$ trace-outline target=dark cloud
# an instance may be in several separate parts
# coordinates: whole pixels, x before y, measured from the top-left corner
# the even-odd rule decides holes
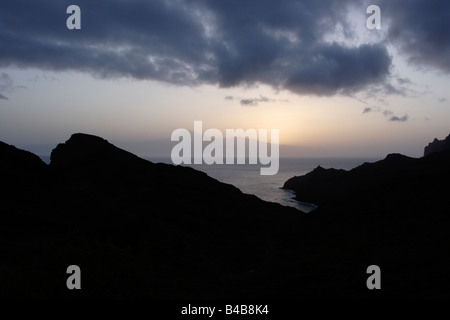
[[[393,111],[389,110],[383,110],[380,108],[376,106],[372,107],[367,107],[363,110],[363,114],[371,113],[376,112],[381,112],[383,116],[387,117],[388,119],[388,121],[395,122],[406,122],[409,118],[409,117],[406,113],[404,116],[400,117],[396,116]]]
[[[394,0],[382,0],[380,5],[382,9],[382,15],[384,15],[389,19],[388,39],[394,45],[399,48],[402,54],[408,57],[410,62],[419,66],[426,65],[430,65],[448,73],[450,70],[450,61],[449,57],[450,47],[450,1],[444,0],[410,0],[406,1]]]
[[[448,99],[444,97],[443,98],[439,98],[438,101],[442,103],[444,103],[448,101]]]
[[[384,116],[388,117],[393,115],[393,112],[390,110],[385,110],[382,112]]]
[[[334,32],[339,25],[345,30],[344,34],[351,37],[346,5],[353,1],[281,1],[263,0],[253,1],[229,0],[225,1],[183,0],[126,1],[122,0],[78,0],[76,4],[81,8],[81,30],[67,30],[66,25],[66,9],[73,1],[31,0],[0,2],[0,66],[32,67],[50,70],[75,70],[90,73],[100,77],[128,77],[138,79],[151,79],[181,85],[211,84],[226,87],[266,84],[277,90],[286,89],[298,94],[330,95],[351,93],[367,89],[373,85],[388,84],[392,59],[383,43],[348,46],[341,43],[324,41],[324,36]]]
[[[156,80],[181,85],[211,84],[226,87],[266,84],[277,90],[286,89],[298,94],[330,95],[347,94],[374,88],[377,94],[407,94],[409,92],[396,87],[411,84],[410,79],[389,77],[392,60],[385,42],[349,46],[339,42],[324,41],[326,35],[331,35],[339,26],[348,38],[353,37],[348,14],[348,4],[361,8],[364,15],[367,2],[341,1],[337,0],[317,1],[228,0],[224,1],[186,0],[156,0],[150,1],[126,0],[79,0],[75,3],[81,7],[81,30],[67,30],[66,25],[66,9],[73,1],[33,0],[0,1],[0,67],[12,66],[31,67],[49,70],[75,70],[90,73],[99,77],[125,77]],[[450,1],[436,0],[411,0],[407,2],[396,0],[378,0],[384,21],[389,21],[386,38],[417,66],[430,65],[450,73],[450,16]]]
[[[390,118],[389,117],[389,121],[396,122],[406,122],[408,119],[409,117],[406,113],[405,115],[401,117],[393,116]]]
[[[0,95],[0,100],[9,100],[7,97],[1,94]]]
[[[406,114],[401,117],[394,115],[394,112],[390,110],[385,110],[381,113],[386,117],[388,117],[388,121],[395,122],[406,122],[409,118],[410,117]]]
[[[260,95],[260,97],[256,98],[243,98],[239,97],[227,96],[223,99],[231,101],[236,100],[234,99],[239,100],[240,104],[244,106],[256,106],[260,103],[277,102],[289,102],[288,100],[282,99],[273,99]]]
[[[229,96],[227,96],[223,99],[231,101],[236,100],[234,99],[239,100],[240,104],[244,106],[256,106],[260,103],[275,102],[279,101],[282,102],[289,102],[288,100],[282,99],[273,99],[260,95],[260,97],[256,98],[244,98]]]
[[[241,99],[240,102],[241,105],[248,106],[255,106],[257,105],[257,101],[256,101],[252,99]]]
[[[240,104],[246,106],[256,106],[260,103],[273,102],[278,100],[270,99],[261,95],[259,98],[254,98],[248,99],[248,98],[240,100]]]

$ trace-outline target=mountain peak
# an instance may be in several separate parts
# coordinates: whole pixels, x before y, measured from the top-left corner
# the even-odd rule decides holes
[[[110,143],[107,140],[97,136],[89,134],[81,133],[74,133],[66,143],[67,144],[75,143],[90,144],[106,144]]]
[[[64,143],[58,144],[51,154],[51,158],[50,167],[59,169],[72,168],[76,168],[87,165],[96,166],[105,170],[124,165],[130,165],[149,164],[150,162],[142,159],[131,153],[116,147],[103,138],[93,135],[82,133],[75,133]]]

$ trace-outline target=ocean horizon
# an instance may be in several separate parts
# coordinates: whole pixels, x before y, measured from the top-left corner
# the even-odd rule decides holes
[[[293,207],[307,213],[315,209],[315,205],[294,200],[295,195],[294,191],[281,189],[284,183],[289,179],[295,176],[302,176],[313,170],[319,165],[324,168],[331,168],[349,170],[354,168],[366,162],[373,162],[383,159],[381,158],[325,158],[280,158],[279,169],[278,173],[274,175],[260,175],[261,164],[245,164],[190,164],[184,165],[206,173],[211,177],[221,182],[230,184],[240,189],[243,193],[255,195],[261,199],[266,201],[279,203],[285,206]],[[157,163],[162,163],[173,164],[170,158],[156,157],[143,157],[147,160]]]

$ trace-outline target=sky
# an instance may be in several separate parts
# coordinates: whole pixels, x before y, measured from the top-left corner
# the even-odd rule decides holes
[[[382,157],[394,152],[420,158],[426,145],[435,138],[444,139],[450,132],[450,2],[431,0],[348,1],[344,0],[314,1],[220,0],[156,0],[152,1],[124,0],[80,0],[62,1],[40,0],[8,0],[0,2],[0,140],[40,154],[49,153],[56,144],[67,140],[72,133],[81,132],[98,135],[119,146],[144,156],[166,156],[170,154],[172,132],[179,127],[193,131],[193,121],[202,120],[204,128],[231,129],[279,129],[281,156],[316,157]],[[372,14],[366,12],[368,5],[377,5],[381,10],[380,29],[368,29],[365,22]],[[79,5],[81,29],[68,29],[66,22],[71,15],[65,11],[71,5]]]

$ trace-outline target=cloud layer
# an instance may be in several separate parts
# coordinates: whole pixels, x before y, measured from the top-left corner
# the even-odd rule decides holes
[[[258,106],[259,103],[266,103],[271,102],[282,101],[286,102],[286,100],[281,100],[273,99],[260,95],[260,97],[256,98],[242,98],[230,96],[225,97],[225,100],[227,100],[231,101],[237,99],[235,100],[239,100],[240,104],[243,106]]]
[[[382,115],[387,118],[388,121],[393,122],[406,122],[409,118],[410,117],[406,114],[401,117],[394,115],[394,112],[390,110],[386,109],[387,110],[382,110],[381,108],[377,107],[368,107],[364,108],[362,113],[365,114],[371,113],[374,112],[381,112]]]
[[[286,89],[298,94],[331,95],[342,93],[347,94],[368,89],[373,85],[388,84],[392,59],[384,42],[351,46],[324,39],[341,27],[349,38],[353,37],[349,24],[348,4],[355,6],[355,1],[296,1],[248,0],[205,1],[163,0],[144,1],[130,0],[78,0],[77,4],[81,9],[81,30],[67,30],[66,25],[66,8],[73,2],[44,0],[17,0],[0,3],[0,66],[35,67],[50,70],[76,70],[102,77],[129,77],[137,79],[151,79],[181,85],[213,84],[222,87],[245,86],[265,83],[277,90]],[[415,62],[435,66],[450,72],[448,56],[450,39],[442,30],[449,30],[448,3],[439,1],[412,1],[405,4],[400,1],[390,1],[383,4],[383,14],[391,18],[390,39]],[[360,2],[361,12],[365,16],[365,4]],[[433,18],[419,19],[421,13]]]
[[[270,1],[162,1],[124,1],[116,0],[78,1],[82,18],[82,30],[68,30],[64,24],[68,16],[64,11],[70,3],[66,1],[42,1],[19,0],[0,4],[0,40],[2,47],[0,54],[0,66],[14,65],[55,70],[77,70],[91,73],[103,77],[130,77],[138,79],[153,79],[181,85],[193,85],[205,83],[228,87],[261,83],[302,94],[331,95],[340,92],[354,92],[376,82],[383,82],[389,71],[391,59],[386,49],[378,44],[349,47],[323,41],[323,36],[328,32],[332,32],[337,24],[345,25],[345,4],[341,1],[316,2]]]
[[[405,115],[401,117],[395,116],[391,116],[393,117],[389,118],[389,121],[396,122],[406,122],[409,118],[409,117],[406,113]]]
[[[450,72],[450,61],[449,57],[450,47],[450,1],[442,0],[410,0],[406,1],[394,0],[382,0],[383,11],[389,20],[388,40],[400,49],[403,54],[408,57],[409,61],[413,64],[419,66],[432,66],[447,73]]]

